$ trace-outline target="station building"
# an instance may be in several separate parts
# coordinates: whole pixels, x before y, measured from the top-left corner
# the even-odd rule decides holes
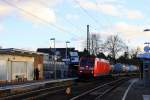
[[[39,78],[43,79],[42,70],[43,64],[42,59],[42,55],[35,52],[19,49],[9,48],[7,49],[0,49],[0,82],[6,82],[4,81],[10,82],[27,81],[29,81],[34,80],[35,74],[35,68],[38,67],[39,71]]]

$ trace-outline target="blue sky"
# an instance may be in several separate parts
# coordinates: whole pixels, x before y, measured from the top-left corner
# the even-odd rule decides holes
[[[56,37],[56,47],[65,47],[65,41],[70,41],[69,47],[74,47],[79,50],[83,50],[83,45],[86,38],[86,25],[89,24],[91,33],[95,33],[100,35],[102,40],[108,36],[112,34],[119,34],[122,38],[127,43],[130,48],[139,47],[143,48],[145,42],[150,41],[150,32],[142,32],[146,28],[150,28],[150,9],[149,7],[150,1],[146,0],[0,0],[0,46],[7,48],[11,47],[16,48],[22,48],[32,50],[36,50],[36,48],[49,47],[54,45],[50,39],[51,38]]]

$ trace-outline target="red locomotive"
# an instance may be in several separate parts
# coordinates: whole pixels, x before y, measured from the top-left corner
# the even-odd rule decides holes
[[[96,77],[100,76],[109,75],[110,71],[111,71],[111,67],[108,61],[103,59],[101,59],[94,57],[90,56],[92,57],[81,57],[80,60],[79,64],[78,73],[79,77],[90,77],[88,76]]]

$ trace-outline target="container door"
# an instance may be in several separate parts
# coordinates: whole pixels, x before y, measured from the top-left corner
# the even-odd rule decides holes
[[[0,60],[0,80],[7,80],[7,70],[6,61],[2,60]]]
[[[12,80],[15,80],[19,78],[26,78],[27,77],[27,73],[26,69],[27,71],[26,63],[24,62],[12,61],[12,67],[11,65],[12,71],[11,75],[12,73]]]

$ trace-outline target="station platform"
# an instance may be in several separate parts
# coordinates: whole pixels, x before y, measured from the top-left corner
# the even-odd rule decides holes
[[[133,78],[135,79],[132,79],[126,82],[120,86],[118,87],[110,93],[109,92],[108,96],[104,97],[104,100],[150,100],[150,87],[148,87],[144,86],[144,84],[142,80],[138,78]]]
[[[132,86],[130,84],[131,87],[127,95],[126,100],[150,100],[150,87],[144,85],[144,82],[140,79],[139,79],[135,82],[134,82]]]
[[[35,81],[31,81],[19,84],[16,85],[16,84],[1,86],[0,89],[0,98],[4,96],[7,96],[11,94],[15,94],[29,91],[37,89],[44,87],[51,86],[53,87],[54,86],[69,85],[75,83],[73,82],[77,79],[76,77],[74,78],[59,79],[53,80],[45,80]]]

